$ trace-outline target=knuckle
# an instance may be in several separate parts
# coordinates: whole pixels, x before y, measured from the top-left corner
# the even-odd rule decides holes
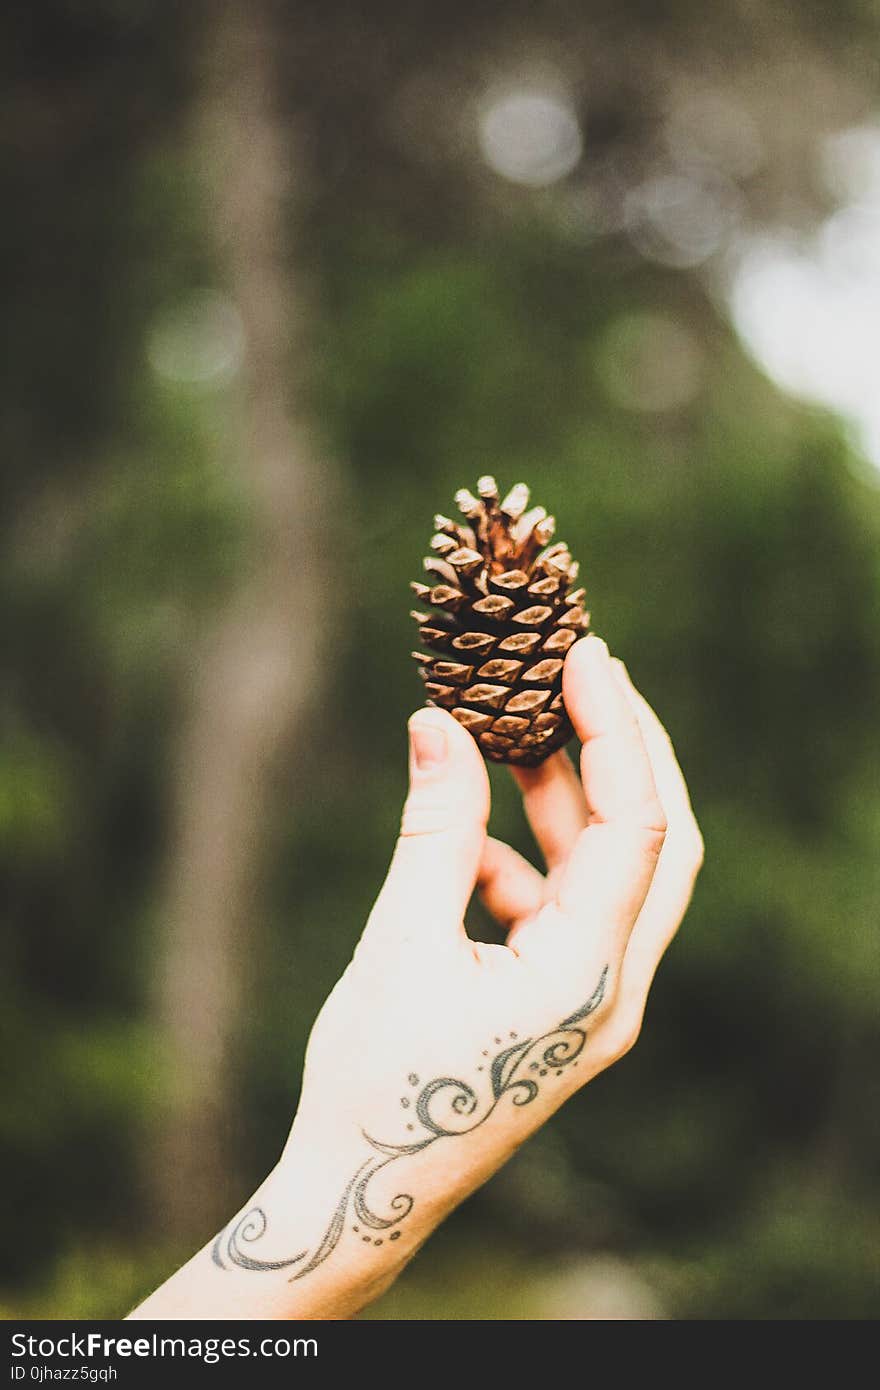
[[[658,859],[667,841],[668,833],[668,826],[664,816],[661,814],[652,816],[650,823],[645,826],[645,837],[647,849],[653,859]]]
[[[704,862],[705,850],[703,838],[695,820],[691,815],[668,826],[665,841],[670,858],[674,859],[682,872],[692,879],[696,878]]]
[[[691,865],[695,877],[700,872],[705,860],[705,843],[702,835],[695,823],[691,846]]]
[[[602,981],[602,995],[592,1011],[592,1016],[595,1024],[605,1024],[611,1017],[617,1005],[620,983],[620,971],[607,965]]]
[[[407,839],[436,834],[446,829],[449,823],[449,810],[445,805],[415,797],[409,797],[405,803],[401,819],[399,835],[401,839]]]
[[[607,1026],[609,1018],[614,1006],[616,991],[613,986],[609,986],[602,1001],[593,1009],[591,1016],[592,1024],[594,1028]]]
[[[651,798],[646,807],[646,815],[645,822],[648,827],[660,837],[664,839],[669,827],[669,822],[664,807],[656,795]]]
[[[691,821],[690,825],[683,831],[680,837],[682,859],[691,875],[695,879],[702,867],[705,856],[705,847],[703,838],[696,821]]]
[[[603,1043],[603,1051],[607,1066],[622,1058],[634,1047],[641,1033],[642,1021],[642,1012],[638,1011],[616,1017],[608,1026]]]

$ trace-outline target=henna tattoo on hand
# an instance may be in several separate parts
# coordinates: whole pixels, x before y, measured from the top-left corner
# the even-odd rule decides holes
[[[515,1032],[509,1032],[506,1046],[501,1047],[502,1038],[496,1036],[493,1043],[501,1049],[492,1056],[487,1047],[477,1071],[488,1071],[489,1095],[480,1095],[477,1089],[461,1079],[439,1076],[422,1085],[415,1072],[408,1075],[409,1086],[420,1088],[415,1098],[401,1097],[402,1108],[412,1108],[421,1133],[410,1142],[398,1144],[380,1140],[363,1131],[363,1136],[371,1151],[347,1182],[319,1245],[282,1260],[260,1260],[243,1247],[259,1241],[266,1232],[268,1222],[262,1207],[254,1206],[217,1237],[212,1249],[213,1263],[225,1270],[230,1264],[246,1270],[274,1271],[302,1265],[287,1277],[291,1282],[304,1277],[329,1257],[338,1245],[350,1215],[353,1229],[363,1242],[378,1246],[400,1238],[399,1225],[412,1210],[416,1199],[405,1191],[391,1198],[386,1216],[372,1209],[367,1199],[368,1188],[377,1173],[408,1156],[422,1151],[441,1139],[450,1139],[474,1132],[488,1120],[504,1097],[510,1094],[513,1106],[527,1106],[539,1096],[541,1080],[551,1073],[560,1077],[568,1067],[576,1066],[589,1034],[580,1025],[598,1008],[604,997],[609,970],[606,964],[590,999],[543,1036],[520,1040]],[[415,1132],[417,1124],[408,1122],[407,1129]]]

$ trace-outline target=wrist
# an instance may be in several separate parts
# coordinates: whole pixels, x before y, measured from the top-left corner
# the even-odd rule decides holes
[[[495,1170],[507,1154],[486,1133],[464,1136],[454,1145],[415,1144],[411,1149],[380,1146],[366,1138],[360,1126],[329,1117],[299,1114],[281,1159],[253,1199],[266,1216],[266,1230],[259,1242],[274,1260],[281,1249],[298,1258],[285,1272],[292,1317],[349,1317],[382,1295],[444,1218]],[[255,1254],[259,1246],[249,1242],[246,1254]],[[319,1311],[332,1305],[332,1313]]]
[[[354,1316],[389,1287],[414,1251],[416,1243],[399,1235],[392,1242],[387,1231],[372,1228],[360,1219],[354,1206],[356,1175],[361,1161],[353,1145],[327,1147],[310,1146],[290,1142],[281,1159],[242,1211],[224,1230],[219,1238],[219,1256],[230,1273],[272,1282],[287,1318],[345,1318]],[[282,1265],[279,1269],[263,1269],[261,1265]]]
[[[356,1233],[346,1231],[341,1216],[339,1194],[334,1185],[335,1153],[322,1170],[313,1153],[288,1145],[283,1157],[252,1196],[214,1238],[129,1316],[135,1319],[156,1318],[329,1320],[351,1318],[388,1288],[410,1254],[403,1240],[378,1247],[360,1242]]]
[[[278,1162],[251,1198],[217,1236],[210,1251],[219,1280],[236,1284],[249,1295],[263,1288],[278,1311],[271,1315],[292,1318],[343,1318],[353,1316],[385,1291],[454,1203],[431,1191],[417,1172],[408,1172],[403,1183],[395,1165],[367,1142],[359,1126],[332,1116],[311,1117],[311,1123],[299,1115]]]

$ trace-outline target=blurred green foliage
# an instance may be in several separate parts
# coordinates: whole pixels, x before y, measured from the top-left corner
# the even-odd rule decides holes
[[[524,1317],[540,1315],[543,1285],[566,1260],[613,1257],[676,1318],[811,1318],[876,1316],[880,1238],[880,1072],[878,1068],[880,757],[880,490],[857,465],[836,421],[781,399],[750,363],[694,276],[646,263],[611,237],[583,245],[546,220],[532,202],[434,237],[412,219],[401,169],[398,208],[364,195],[354,212],[317,191],[307,252],[323,309],[315,342],[316,406],[326,437],[346,466],[346,514],[328,526],[328,598],[339,620],[319,702],[282,769],[260,896],[253,1004],[240,1024],[243,1077],[234,1127],[244,1139],[240,1192],[261,1176],[285,1136],[311,1019],[348,958],[388,860],[405,787],[403,720],[420,696],[410,669],[407,581],[417,573],[432,514],[486,470],[506,485],[525,478],[581,559],[595,622],[667,723],[687,773],[707,844],[706,868],[685,926],[661,971],[638,1048],[572,1104],[437,1236],[371,1317]],[[2,1134],[6,1243],[0,1304],[8,1315],[117,1315],[188,1251],[146,1225],[140,1152],[163,1095],[151,1005],[174,746],[185,696],[188,650],[249,562],[249,517],[227,455],[235,385],[168,383],[150,370],[146,345],[157,315],[218,276],[191,155],[174,136],[189,94],[188,36],[142,6],[81,7],[56,4],[13,35],[23,56],[19,83],[57,112],[51,130],[33,135],[29,163],[5,167],[19,193],[5,219],[16,362],[3,384],[9,513],[0,571],[8,650],[0,702],[0,849],[6,883],[0,1023],[7,1075]],[[697,353],[700,386],[676,409],[632,409],[614,388],[618,375],[648,357],[658,322],[684,332]],[[98,110],[118,117],[61,134],[62,87],[81,63],[84,92],[109,68]],[[493,829],[533,856],[511,781],[493,768]]]

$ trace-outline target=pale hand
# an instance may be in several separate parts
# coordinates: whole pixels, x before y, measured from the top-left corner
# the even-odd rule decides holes
[[[546,878],[507,846],[486,836],[490,783],[472,737],[441,709],[421,709],[410,721],[410,788],[392,864],[352,961],[325,1004],[309,1041],[300,1107],[283,1155],[271,1175],[225,1230],[135,1313],[142,1317],[348,1317],[382,1291],[446,1214],[496,1170],[570,1095],[633,1046],[656,968],[684,913],[702,860],[702,842],[669,738],[602,641],[591,637],[573,646],[564,669],[565,704],[582,744],[579,781],[567,756],[560,752],[536,769],[517,771],[527,815],[547,865]],[[465,934],[464,913],[475,885],[507,934],[504,946],[475,943]]]

